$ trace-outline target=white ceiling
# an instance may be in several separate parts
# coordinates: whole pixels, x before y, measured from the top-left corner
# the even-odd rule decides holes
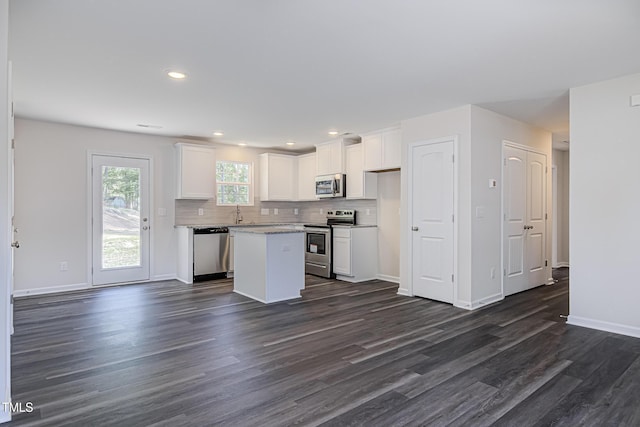
[[[189,136],[214,140],[211,132],[222,129],[226,134],[215,141],[282,148],[285,141],[296,141],[296,149],[329,139],[328,129],[357,134],[397,124],[400,120],[472,103],[548,129],[557,141],[568,140],[568,88],[640,71],[640,0],[257,0],[55,0],[10,0],[10,58],[13,62],[15,110],[19,117],[178,137]],[[184,69],[189,76],[184,82],[166,78],[165,69]],[[162,129],[141,129],[137,124],[159,125]]]

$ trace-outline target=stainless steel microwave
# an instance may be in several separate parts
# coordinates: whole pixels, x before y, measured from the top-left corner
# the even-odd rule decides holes
[[[315,180],[315,188],[316,198],[321,198],[346,197],[346,174],[333,174],[331,175],[325,175],[317,176]]]

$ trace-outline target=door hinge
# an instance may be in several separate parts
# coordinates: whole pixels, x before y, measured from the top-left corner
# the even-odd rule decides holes
[[[454,276],[452,273],[451,277],[451,281],[454,282]]]
[[[11,149],[15,149],[15,140],[16,139],[12,138],[11,143]]]
[[[548,266],[548,260],[545,260],[545,267]]]
[[[548,218],[548,214],[546,212],[545,214],[545,220],[549,219]]]
[[[503,269],[503,276],[507,277],[506,276],[506,269]]]
[[[452,154],[452,163],[456,162],[455,161],[455,155]]]
[[[452,222],[456,221],[455,220],[455,216],[453,213],[451,217],[452,218]]]

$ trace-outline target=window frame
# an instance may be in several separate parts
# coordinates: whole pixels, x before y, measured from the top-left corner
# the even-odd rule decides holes
[[[216,159],[216,172],[215,176],[216,194],[216,206],[254,206],[254,162],[248,161],[228,160]],[[237,164],[248,165],[248,182],[222,181],[218,181],[217,175],[218,163]],[[219,188],[220,185],[233,185],[248,186],[248,203],[221,203]]]

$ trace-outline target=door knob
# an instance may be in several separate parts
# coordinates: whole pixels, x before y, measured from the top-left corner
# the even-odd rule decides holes
[[[11,247],[16,248],[16,249],[20,247],[19,241],[15,241],[11,243]]]
[[[420,229],[416,226],[412,226],[411,229],[413,231],[417,231]]]
[[[150,228],[147,226],[143,226],[142,228],[143,230],[147,230]]]

